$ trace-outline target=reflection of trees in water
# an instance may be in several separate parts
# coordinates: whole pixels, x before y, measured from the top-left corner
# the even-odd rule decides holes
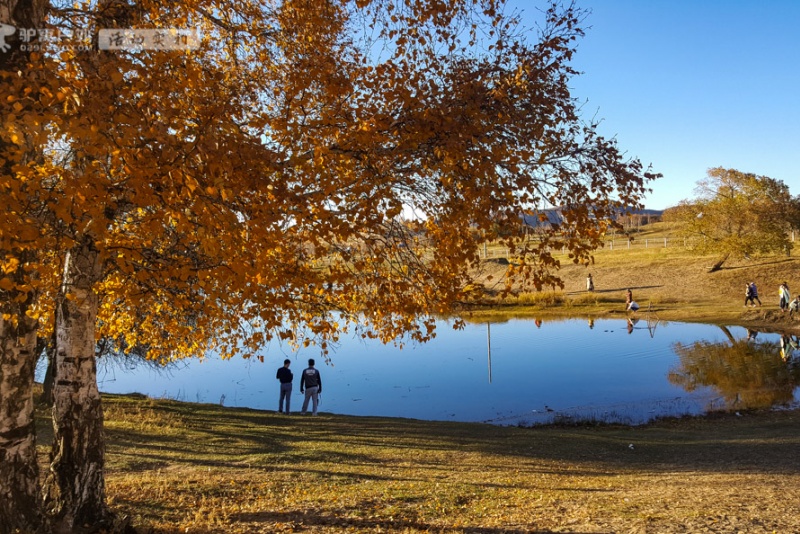
[[[760,408],[792,402],[794,389],[800,382],[800,367],[791,362],[787,363],[781,359],[779,344],[772,342],[757,342],[745,340],[735,340],[731,337],[729,342],[715,342],[700,341],[690,345],[675,344],[675,350],[681,360],[679,366],[668,373],[670,383],[680,386],[690,392],[700,387],[707,386],[714,388],[725,400],[728,408]]]

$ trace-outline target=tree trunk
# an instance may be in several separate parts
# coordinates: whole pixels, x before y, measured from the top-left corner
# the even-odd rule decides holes
[[[13,227],[7,233],[0,232],[3,238],[0,256],[5,260],[16,258],[20,263],[10,272],[0,272],[0,279],[6,279],[13,283],[13,288],[6,281],[6,290],[0,290],[0,534],[16,532],[32,532],[41,528],[42,520],[34,419],[33,389],[36,357],[36,336],[39,322],[27,315],[38,297],[32,289],[19,291],[16,287],[27,285],[26,269],[36,258],[36,252],[30,249],[19,251]],[[0,0],[0,23],[14,28],[42,28],[49,0]],[[0,71],[3,75],[20,71],[27,64],[29,53],[19,49],[19,32],[3,36],[4,49],[0,50]],[[0,174],[5,178],[14,176],[13,163],[5,158],[6,145],[0,140]]]
[[[26,299],[20,302],[15,291],[2,291],[0,303],[0,386],[0,534],[16,532],[33,532],[41,526],[39,499],[40,492],[36,451],[33,394],[33,390],[36,356],[35,352],[38,321],[30,318],[26,313],[30,308],[36,296],[32,293],[18,295]],[[10,273],[5,276],[19,283],[24,283],[23,261],[14,273]]]
[[[49,5],[49,0],[0,0],[0,23],[11,25],[18,29],[33,29],[42,28]],[[9,46],[9,50],[0,52],[0,70],[14,70],[28,54],[19,50],[19,32],[15,32],[4,37],[4,42]]]
[[[99,299],[93,287],[102,275],[98,252],[90,238],[85,238],[68,253],[65,263],[62,289],[58,304],[56,327],[56,365],[53,414],[55,435],[51,455],[50,471],[46,483],[46,499],[48,508],[51,513],[55,532],[75,532],[87,527],[96,528],[107,523],[110,518],[105,499],[104,466],[103,414],[96,376],[95,347],[95,323]]]
[[[709,268],[708,272],[711,273],[721,270],[722,266],[726,260],[730,257],[730,253],[728,253],[718,260],[714,265]]]

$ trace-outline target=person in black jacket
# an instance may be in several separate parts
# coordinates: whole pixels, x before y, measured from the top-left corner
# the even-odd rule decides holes
[[[276,377],[280,382],[279,413],[283,411],[284,399],[286,408],[285,413],[290,414],[290,403],[292,387],[293,373],[289,370],[290,362],[289,358],[284,360],[284,365],[277,370]]]
[[[319,371],[314,367],[315,363],[315,359],[309,359],[308,362],[309,367],[304,370],[301,376],[300,387],[300,392],[305,394],[302,410],[304,415],[307,411],[309,400],[312,400],[312,415],[316,417],[319,400],[319,395],[322,391],[321,377]]]

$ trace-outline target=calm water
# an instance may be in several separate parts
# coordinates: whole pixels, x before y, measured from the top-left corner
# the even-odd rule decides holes
[[[295,353],[275,345],[265,352],[265,360],[188,361],[168,370],[156,371],[146,365],[124,370],[119,364],[100,365],[98,377],[102,391],[117,393],[140,392],[152,397],[276,410],[279,390],[275,374],[285,358],[290,358],[295,376],[292,411],[300,410],[299,376],[309,357],[315,357],[324,382],[320,411],[342,414],[531,425],[565,418],[639,424],[660,416],[695,414],[717,409],[743,409],[754,402],[764,405],[798,404],[800,376],[791,358],[787,364],[780,356],[780,335],[761,333],[750,343],[745,328],[662,322],[650,329],[644,319],[631,327],[624,319],[594,321],[592,327],[584,320],[536,323],[530,318],[499,323],[469,324],[464,331],[453,331],[448,323],[440,323],[437,338],[428,344],[399,348],[359,339],[343,339],[327,365],[313,348]],[[737,347],[741,355],[727,353]]]

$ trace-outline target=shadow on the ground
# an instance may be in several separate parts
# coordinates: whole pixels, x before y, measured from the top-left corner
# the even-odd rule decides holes
[[[506,427],[474,423],[458,423],[324,414],[315,417],[211,406],[204,409],[169,402],[156,404],[154,410],[179,409],[188,432],[168,435],[117,429],[107,430],[110,451],[121,457],[131,454],[130,462],[161,464],[167,455],[172,463],[208,466],[242,468],[242,458],[276,457],[297,450],[296,445],[312,441],[337,443],[346,438],[349,448],[324,447],[303,451],[303,461],[334,462],[344,465],[381,464],[387,454],[400,459],[412,455],[418,464],[436,467],[437,454],[459,451],[518,458],[526,464],[542,466],[540,460],[554,460],[548,466],[569,466],[572,475],[577,464],[595,472],[599,466],[633,468],[644,465],[649,470],[800,474],[800,411],[759,411],[660,421],[646,426],[632,427],[610,425],[554,426],[528,428]],[[369,450],[379,451],[383,458],[373,457]]]

